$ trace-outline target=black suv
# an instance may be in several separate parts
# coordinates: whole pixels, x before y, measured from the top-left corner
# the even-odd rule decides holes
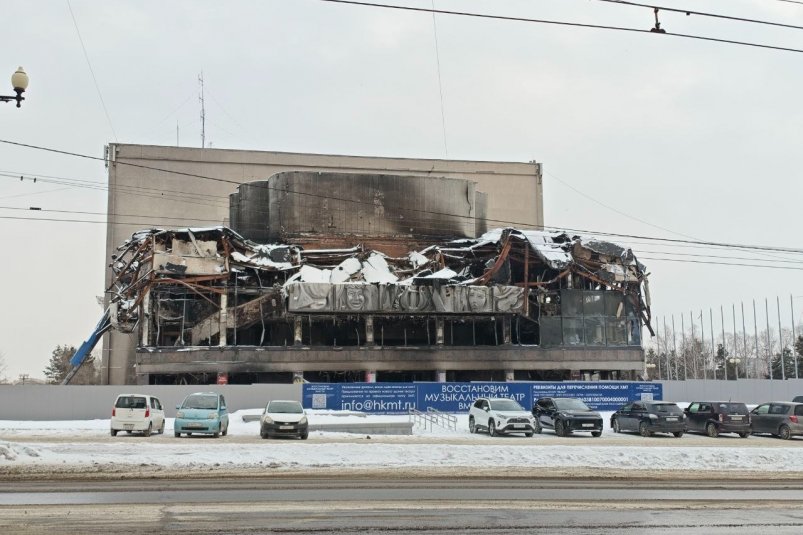
[[[709,437],[716,437],[721,433],[738,433],[740,437],[747,438],[751,432],[749,411],[744,403],[734,402],[711,402],[701,401],[691,403],[684,411],[686,418],[686,430],[690,432],[706,433]]]
[[[543,428],[554,429],[557,436],[567,436],[574,432],[591,432],[592,436],[597,437],[602,436],[603,422],[601,415],[591,409],[581,400],[574,398],[542,398],[537,400],[532,409],[532,413],[535,417],[536,433],[541,433]]]
[[[685,417],[683,412],[675,403],[655,401],[637,401],[623,406],[611,416],[611,426],[614,432],[618,433],[624,431],[638,431],[643,437],[650,437],[654,432],[670,433],[679,438],[683,436],[685,429]]]

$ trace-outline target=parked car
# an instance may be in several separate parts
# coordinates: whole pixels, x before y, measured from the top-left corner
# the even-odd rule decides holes
[[[189,436],[195,433],[212,435],[216,438],[227,434],[229,423],[229,417],[224,396],[214,392],[202,392],[188,395],[181,404],[176,406],[178,410],[174,423],[174,431],[175,437],[180,437],[183,432]]]
[[[533,416],[514,400],[509,398],[478,398],[472,405],[469,412],[469,429],[472,434],[486,429],[490,436],[513,433],[522,433],[529,437],[533,436],[536,424]]]
[[[301,403],[297,401],[287,400],[272,400],[266,406],[260,421],[261,423],[260,434],[263,439],[279,436],[295,436],[305,441],[308,437],[308,420]]]
[[[165,420],[163,407],[158,398],[143,394],[122,394],[117,396],[112,411],[110,424],[111,436],[116,436],[118,432],[124,431],[128,433],[141,432],[146,437],[151,435],[154,431],[160,434],[164,432]]]
[[[792,401],[792,402],[799,403],[803,403],[803,396],[795,396]]]
[[[539,398],[531,409],[536,421],[536,433],[541,433],[543,428],[553,429],[558,436],[567,436],[574,432],[591,432],[592,436],[597,437],[601,436],[603,427],[603,419],[599,413],[591,409],[581,400],[574,398]]]
[[[751,431],[749,410],[744,403],[734,402],[718,402],[694,401],[684,411],[686,418],[686,431],[691,432],[705,433],[711,437],[716,437],[721,433],[738,433],[740,437],[745,438],[749,436]]]
[[[787,402],[772,402],[762,404],[753,409],[750,414],[753,434],[767,433],[778,436],[783,439],[789,439],[795,435],[803,435],[803,403]]]
[[[623,406],[611,416],[611,426],[614,432],[618,433],[624,431],[636,431],[646,438],[654,433],[670,433],[679,438],[683,436],[686,424],[684,412],[674,403],[670,402],[650,401],[637,401]]]

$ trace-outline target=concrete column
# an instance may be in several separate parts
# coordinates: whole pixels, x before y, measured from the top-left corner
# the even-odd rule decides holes
[[[439,316],[436,320],[436,346],[444,346],[444,319]],[[440,382],[446,382],[445,381],[437,381]]]
[[[142,324],[140,346],[150,346],[150,322],[151,314],[150,289],[146,289],[142,304]]]
[[[502,324],[503,322],[503,345],[512,345],[512,335],[511,318],[506,316],[507,317],[503,317]]]
[[[300,316],[296,316],[294,319],[294,345],[302,345],[303,323],[303,318]]]
[[[227,319],[228,315],[227,304],[227,293],[225,293],[220,296],[220,314],[219,337],[219,346],[223,347],[227,345]]]
[[[368,383],[375,383],[376,381],[376,372],[372,370],[367,370],[369,371],[365,371],[365,382]]]
[[[441,383],[445,383],[446,381],[446,371],[444,370],[437,370],[436,373],[436,382]]]
[[[504,371],[505,375],[505,381],[508,382],[512,382],[516,379],[515,378],[514,370],[506,370]]]
[[[375,345],[374,328],[373,315],[365,316],[365,325],[366,341],[366,345],[371,346]]]

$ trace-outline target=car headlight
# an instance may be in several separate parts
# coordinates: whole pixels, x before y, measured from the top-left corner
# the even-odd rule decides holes
[[[655,414],[650,413],[648,416],[650,419],[656,419],[659,417]]]
[[[273,423],[273,419],[270,417],[266,415],[264,415],[262,419],[263,423],[267,424],[271,424]]]
[[[183,411],[178,411],[176,414],[176,418],[184,418],[184,414]]]
[[[303,417],[299,420],[299,424],[302,425],[307,424],[308,422],[306,417]]]
[[[216,412],[210,412],[207,417],[209,419],[217,419],[218,417],[218,413]]]

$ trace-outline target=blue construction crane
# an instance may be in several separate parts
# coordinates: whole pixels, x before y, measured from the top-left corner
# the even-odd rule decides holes
[[[65,377],[61,384],[65,385],[69,384],[72,379],[79,370],[104,333],[110,329],[111,325],[110,314],[110,310],[107,308],[97,325],[87,340],[82,343],[82,344],[70,359],[70,363],[72,367]]]

